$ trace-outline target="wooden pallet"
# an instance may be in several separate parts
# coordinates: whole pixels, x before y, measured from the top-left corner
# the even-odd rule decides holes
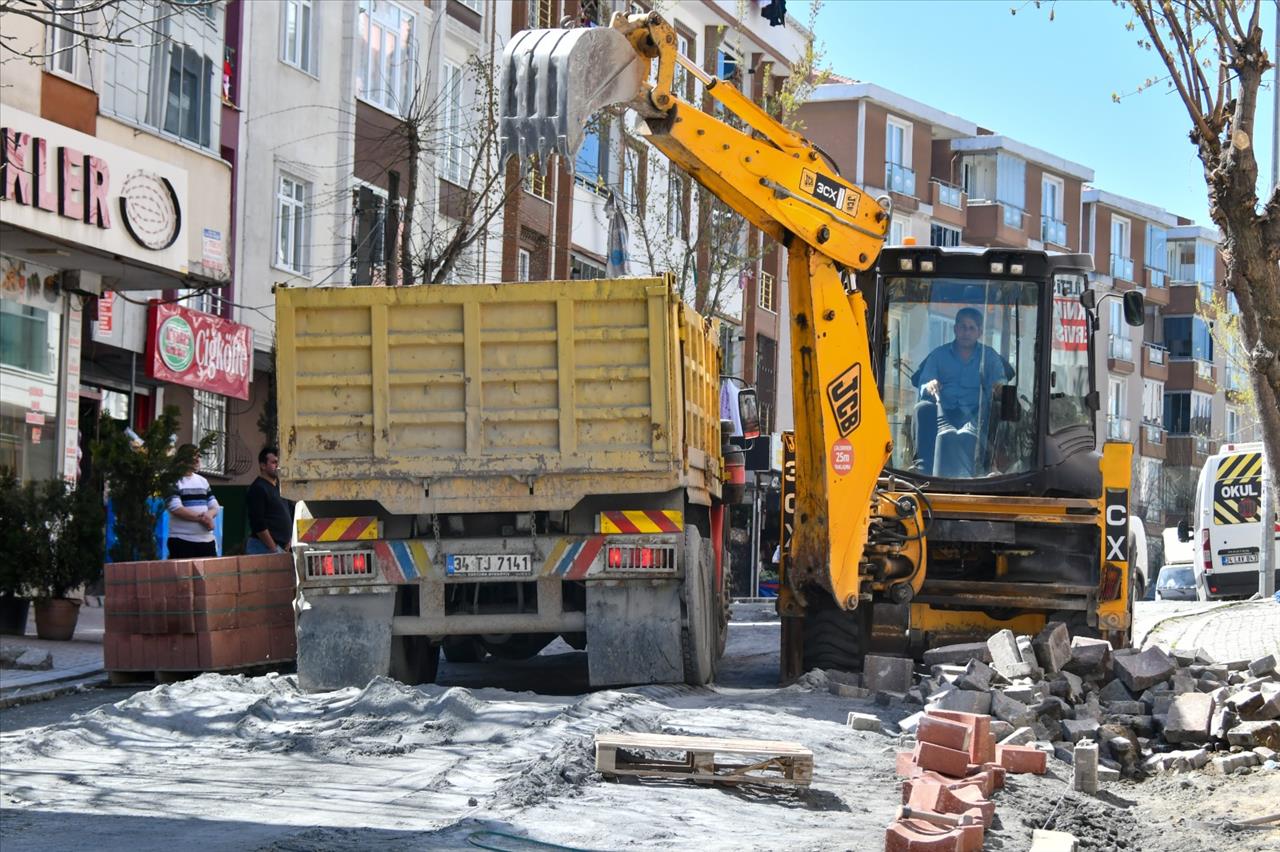
[[[811,750],[793,742],[631,733],[600,733],[595,736],[596,770],[606,776],[632,776],[668,778],[729,785],[748,784],[794,787],[809,787],[813,774],[813,755]],[[684,752],[683,759],[669,760],[646,756],[655,752]],[[732,762],[725,760],[731,754],[739,759]]]

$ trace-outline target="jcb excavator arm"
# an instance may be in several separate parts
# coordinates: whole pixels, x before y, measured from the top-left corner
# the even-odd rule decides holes
[[[839,176],[816,147],[781,124],[732,86],[708,76],[677,51],[675,30],[659,14],[615,15],[608,28],[523,31],[510,41],[503,58],[501,129],[504,156],[518,156],[526,167],[535,155],[544,169],[553,149],[572,161],[588,120],[602,107],[623,103],[643,117],[638,132],[719,199],[787,249],[797,467],[796,526],[786,564],[784,602],[812,583],[828,589],[841,608],[856,608],[863,590],[863,562],[877,481],[891,450],[889,425],[871,366],[864,299],[856,290],[846,293],[841,271],[863,271],[875,261],[885,240],[890,210]],[[676,63],[702,82],[708,95],[739,117],[746,132],[680,98],[673,89]],[[653,83],[646,81],[653,60],[658,64]]]

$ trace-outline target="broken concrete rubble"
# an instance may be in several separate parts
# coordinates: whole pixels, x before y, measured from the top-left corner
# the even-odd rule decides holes
[[[1200,743],[1208,740],[1214,707],[1212,697],[1202,693],[1185,693],[1175,697],[1169,708],[1164,725],[1164,738],[1171,743]]]
[[[1031,642],[1038,665],[1047,672],[1056,673],[1072,660],[1072,652],[1069,633],[1065,624],[1061,622],[1049,622]]]
[[[1117,678],[1130,690],[1139,693],[1158,683],[1169,679],[1174,673],[1177,667],[1173,660],[1158,647],[1154,646],[1138,653],[1114,656],[1114,665]]]

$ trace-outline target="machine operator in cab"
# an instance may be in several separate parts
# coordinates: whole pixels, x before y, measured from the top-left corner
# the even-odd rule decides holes
[[[968,478],[985,474],[988,463],[985,446],[978,439],[988,431],[994,388],[1014,377],[1013,367],[998,352],[980,342],[983,332],[983,315],[977,308],[963,307],[955,315],[953,341],[935,348],[912,376],[912,384],[920,390],[915,410],[917,467],[921,473],[949,478]]]

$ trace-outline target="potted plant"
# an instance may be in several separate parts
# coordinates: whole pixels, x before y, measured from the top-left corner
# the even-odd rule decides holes
[[[0,634],[21,636],[25,633],[30,603],[26,595],[26,571],[35,561],[35,531],[28,528],[29,521],[36,514],[33,506],[34,488],[24,488],[12,469],[0,469],[0,554],[4,554],[0,561]]]
[[[185,472],[191,468],[198,454],[205,452],[217,438],[211,434],[204,436],[194,451],[187,446],[175,450],[173,445],[178,426],[179,413],[177,407],[170,406],[139,436],[127,431],[123,422],[104,416],[93,449],[98,468],[106,481],[114,517],[114,541],[109,552],[113,562],[149,561],[157,559],[156,525],[159,506]]]
[[[36,493],[34,518],[36,559],[32,566],[31,583],[36,595],[34,605],[37,636],[42,639],[69,640],[74,634],[81,601],[69,598],[70,592],[98,578],[103,564],[105,515],[99,488],[88,482],[73,486],[60,478],[32,484]]]

